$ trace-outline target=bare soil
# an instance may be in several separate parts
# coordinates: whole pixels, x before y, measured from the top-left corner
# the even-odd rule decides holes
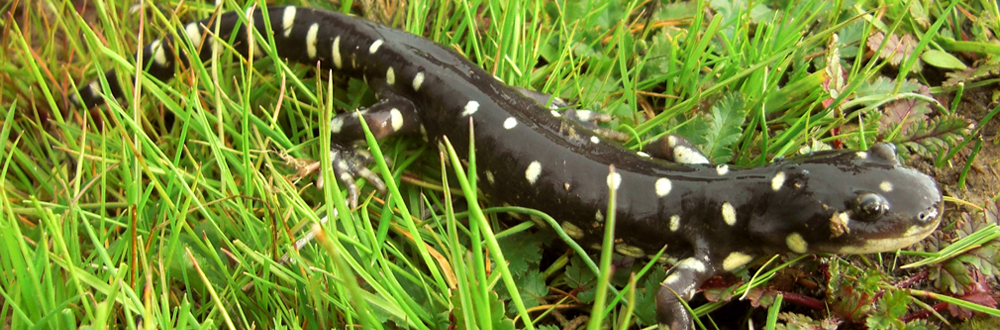
[[[967,175],[965,189],[959,188],[959,178],[973,150],[974,141],[945,167],[940,169],[922,168],[936,177],[945,195],[966,201],[974,205],[982,205],[1000,194],[1000,116],[996,116],[983,126],[980,135],[983,140],[982,148],[972,161],[972,165]],[[998,105],[996,99],[1000,92],[1000,85],[989,86],[966,90],[957,109],[958,113],[977,123]],[[945,214],[955,214],[955,205],[946,205],[950,210]],[[975,135],[972,139],[979,139]]]

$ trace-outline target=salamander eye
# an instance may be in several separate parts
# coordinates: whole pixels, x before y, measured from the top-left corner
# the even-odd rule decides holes
[[[880,159],[892,165],[900,165],[899,161],[896,157],[896,148],[894,144],[888,143],[880,143],[873,146],[868,151],[876,158]]]
[[[864,221],[870,221],[882,216],[889,207],[888,203],[881,195],[868,192],[858,194],[855,209],[855,218]]]

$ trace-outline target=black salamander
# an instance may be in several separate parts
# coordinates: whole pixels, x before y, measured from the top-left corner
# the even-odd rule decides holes
[[[705,156],[684,139],[670,134],[647,145],[643,152],[632,151],[586,128],[594,126],[595,114],[585,111],[559,112],[539,104],[548,95],[526,94],[501,82],[460,55],[432,41],[373,22],[330,11],[289,6],[267,8],[274,43],[280,56],[290,61],[315,65],[352,77],[364,78],[381,99],[361,114],[379,139],[394,134],[423,133],[434,139],[447,135],[463,158],[467,152],[470,120],[475,128],[483,191],[494,201],[538,209],[559,220],[565,232],[586,246],[600,247],[609,189],[617,190],[618,204],[615,252],[634,257],[652,256],[665,247],[665,261],[674,262],[657,295],[657,318],[662,328],[691,329],[693,320],[680,301],[692,298],[701,284],[714,275],[741,267],[756,257],[773,253],[870,253],[896,250],[917,242],[937,228],[944,203],[933,178],[900,164],[890,144],[877,144],[864,151],[825,151],[753,168],[709,164]],[[332,121],[334,147],[331,153],[338,180],[347,186],[352,203],[357,199],[356,177],[363,177],[381,187],[381,180],[366,168],[370,159],[350,146],[363,137],[354,113],[338,114]],[[147,72],[164,81],[175,74],[175,62],[188,60],[170,37],[145,46]],[[244,56],[265,54],[257,47],[250,51],[239,11],[220,15],[220,35],[235,40],[234,46]],[[207,20],[187,24],[179,34],[199,48],[202,60],[209,60],[215,41],[205,29],[214,29],[214,22]],[[74,103],[87,108],[104,102],[98,82],[91,82],[71,98]],[[263,12],[253,11],[252,24],[266,36]],[[122,95],[113,71],[107,73],[111,93]]]

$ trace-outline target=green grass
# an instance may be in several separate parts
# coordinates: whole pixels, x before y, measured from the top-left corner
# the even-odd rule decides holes
[[[424,144],[418,137],[369,142],[378,156],[374,168],[389,186],[384,195],[363,184],[362,207],[350,210],[332,179],[317,190],[314,175],[296,176],[305,161],[319,160],[325,177],[333,177],[327,154],[331,116],[375,101],[362,81],[324,75],[313,68],[267,59],[239,59],[227,48],[209,66],[197,61],[167,84],[141,75],[138,90],[99,112],[69,111],[66,95],[106,69],[137,72],[130,55],[139,45],[173,32],[185,22],[211,16],[217,9],[199,2],[164,1],[132,13],[129,1],[93,1],[84,17],[66,0],[0,4],[0,10],[16,14],[0,18],[4,51],[0,53],[0,107],[2,114],[0,180],[0,327],[20,328],[420,328],[560,328],[587,314],[590,328],[651,325],[655,290],[664,272],[658,264],[639,262],[633,272],[610,273],[610,248],[593,260],[561,230],[534,230],[504,214],[513,211],[556,224],[556,220],[534,210],[492,205],[476,192],[475,160],[462,164],[448,148]],[[920,155],[945,165],[970,131],[954,105],[941,105],[921,88],[944,94],[998,82],[990,78],[949,85],[925,76],[926,57],[972,52],[984,60],[969,66],[968,77],[983,77],[1000,53],[983,31],[999,32],[995,1],[928,4],[897,0],[880,7],[864,2],[815,1],[729,6],[707,2],[663,3],[594,0],[581,2],[484,1],[375,3],[370,17],[450,46],[510,84],[551,93],[615,117],[604,126],[631,135],[630,148],[668,132],[685,135],[715,161],[750,166],[768,163],[776,157],[836,146],[864,148],[879,140],[896,142],[905,156]],[[877,308],[851,321],[881,326],[907,305],[913,313],[950,299],[918,292],[925,302],[911,303],[908,289],[892,287],[900,256],[886,254],[854,264],[834,258],[835,270],[858,280],[829,288],[833,311],[876,304]],[[971,267],[989,274],[999,271],[1000,259],[974,258],[1000,246],[987,207],[985,215],[968,215],[970,225],[952,225],[976,243],[959,251],[953,248],[920,269],[929,271],[940,296],[966,286]],[[765,290],[782,270],[816,268],[815,260],[764,258],[734,273],[739,280],[722,290],[721,296],[756,295],[764,305],[787,306],[788,299]],[[889,36],[924,35],[894,64],[889,42],[866,45],[877,31]],[[781,317],[771,307],[768,325],[813,321]],[[939,237],[923,249],[934,252],[947,247],[950,237]],[[338,10],[325,0],[284,2]],[[312,233],[318,238],[296,251],[294,242]],[[701,314],[722,306],[722,302],[693,307]],[[242,10],[243,5],[227,0],[221,10]],[[970,26],[968,36],[956,41],[962,26]],[[900,102],[912,102],[899,117]],[[977,309],[1000,316],[995,308]]]

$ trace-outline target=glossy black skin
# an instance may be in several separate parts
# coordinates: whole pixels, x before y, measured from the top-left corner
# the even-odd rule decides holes
[[[623,187],[637,186],[642,188],[618,190],[617,233],[622,243],[640,247],[651,255],[666,245],[668,255],[679,260],[692,255],[695,241],[704,240],[720,258],[735,250],[756,255],[789,251],[784,239],[787,234],[798,231],[810,245],[806,253],[844,253],[845,248],[864,249],[870,239],[900,238],[913,225],[932,226],[942,204],[935,182],[918,171],[901,166],[894,159],[884,160],[871,156],[866,160],[858,159],[856,150],[824,152],[754,168],[731,168],[726,175],[717,175],[717,165],[679,165],[652,159],[617,168],[623,176]],[[592,171],[589,189],[565,191],[559,181],[545,181],[529,186],[517,178],[488,191],[514,190],[528,192],[501,199],[512,204],[541,209],[556,219],[585,219],[577,225],[585,232],[584,239],[576,240],[585,246],[600,242],[604,229],[595,218],[595,210],[606,210],[608,186]],[[877,219],[851,218],[850,233],[835,237],[830,227],[830,219],[836,210],[853,212],[858,194],[864,191],[877,192],[891,203],[890,211]],[[661,177],[669,178],[673,183],[672,192],[665,198],[657,198],[652,192],[653,181]],[[733,227],[724,223],[719,211],[723,202],[732,203],[738,219]],[[772,191],[772,179],[779,170],[788,174],[781,191]],[[680,229],[671,232],[667,219],[672,215],[681,215]],[[887,180],[897,185],[891,193],[880,192],[878,184]],[[597,160],[593,168],[606,170],[606,164]],[[879,252],[907,246],[898,244],[891,248],[863,252]],[[568,163],[581,163],[581,158],[577,157]]]
[[[662,325],[682,330],[691,327],[691,319],[677,299],[689,299],[705,279],[744,264],[751,258],[769,253],[791,251],[802,253],[866,253],[899,249],[920,240],[936,227],[943,202],[933,178],[899,164],[890,145],[876,145],[866,152],[850,151],[823,152],[749,169],[733,168],[721,172],[718,165],[680,163],[651,158],[604,139],[577,123],[562,118],[447,48],[423,38],[376,23],[329,11],[298,7],[288,37],[281,34],[285,6],[268,9],[276,50],[290,61],[314,65],[318,60],[323,68],[345,75],[364,78],[384,100],[371,107],[370,121],[383,114],[378,136],[415,132],[421,124],[431,139],[447,136],[463,158],[467,156],[470,117],[474,126],[481,188],[492,201],[539,209],[555,218],[585,246],[600,242],[604,233],[602,213],[608,206],[609,175],[612,164],[621,179],[617,191],[616,250],[633,256],[652,255],[665,246],[670,260],[682,262],[671,270],[658,297],[658,317]],[[147,66],[155,77],[166,80],[174,74],[173,61],[161,66],[151,60]],[[239,13],[221,14],[221,35],[229,36],[239,19]],[[318,22],[315,57],[310,58],[305,50],[309,27]],[[87,107],[104,102],[87,86],[80,90],[81,103]],[[360,138],[355,130],[348,128],[333,137],[338,146]],[[387,128],[389,108],[401,110],[405,126]],[[863,211],[862,196],[884,202],[875,214]],[[338,35],[342,64],[339,68],[332,61],[331,43]],[[243,27],[235,36],[235,50],[248,54]],[[662,178],[670,181],[670,192],[658,197],[656,184]],[[530,183],[527,169],[533,161],[541,165],[535,181]],[[262,10],[253,13],[257,30],[266,32]],[[732,206],[734,216],[728,224],[723,216],[724,202]],[[472,100],[479,104],[472,116],[463,115]],[[418,90],[412,83],[419,71],[425,75]],[[775,190],[775,177],[781,171],[786,177]],[[184,56],[166,42],[168,54]],[[202,47],[201,58],[210,58],[210,47]],[[112,92],[120,93],[116,80],[110,78]],[[392,67],[394,83],[387,82],[387,71]],[[383,41],[374,53],[370,51],[375,40]],[[879,185],[887,181],[893,186],[888,192]],[[670,217],[680,219],[672,231]],[[505,126],[510,117],[517,121],[513,127]],[[147,46],[144,53],[153,55],[156,50]],[[356,171],[355,162],[342,166]],[[348,181],[358,172],[346,172]]]
[[[778,246],[775,236],[795,231],[802,233],[806,241],[811,243],[808,252],[813,253],[871,253],[889,251],[908,246],[920,240],[936,228],[943,209],[941,196],[934,180],[921,172],[901,165],[895,158],[895,150],[883,143],[870,148],[865,159],[859,159],[857,151],[828,151],[788,160],[776,165],[787,169],[786,187],[794,188],[771,194],[762,203],[769,206],[764,214],[751,222],[748,232],[764,246]],[[889,204],[881,215],[865,217],[858,204],[864,193],[873,193],[880,196]],[[838,210],[850,213],[850,231],[839,235],[829,227],[832,212]],[[890,192],[883,191],[879,185],[888,181],[894,186]],[[779,249],[765,252],[780,252],[785,250]]]

